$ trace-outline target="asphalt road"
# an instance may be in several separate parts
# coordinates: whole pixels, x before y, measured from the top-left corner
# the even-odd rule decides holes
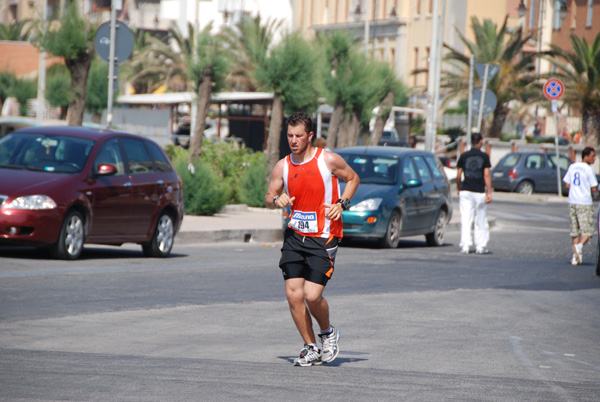
[[[138,246],[114,248],[88,246],[82,260],[70,262],[52,260],[35,249],[0,248],[0,401],[220,401],[245,400],[422,401],[597,401],[600,395],[600,280],[595,275],[595,247],[585,247],[583,266],[571,267],[566,204],[498,202],[491,204],[489,214],[497,218],[491,233],[490,255],[458,254],[459,232],[447,233],[447,247],[427,248],[423,236],[405,239],[397,250],[385,250],[368,243],[347,242],[338,253],[336,271],[326,290],[334,324],[342,330],[340,356],[330,365],[300,369],[290,364],[302,346],[284,300],[283,282],[278,269],[279,245],[238,243],[175,246],[173,256],[167,259],[144,259]]]

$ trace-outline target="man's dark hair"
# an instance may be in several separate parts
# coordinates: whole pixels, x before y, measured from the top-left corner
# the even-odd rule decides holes
[[[582,151],[582,159],[589,155],[593,152],[595,153],[595,149],[593,147],[587,146]]]
[[[312,120],[306,113],[302,112],[296,112],[289,116],[287,120],[287,124],[294,127],[300,125],[304,125],[305,131],[307,133],[311,133],[313,126]]]
[[[478,144],[482,139],[482,137],[480,133],[473,133],[471,136],[471,144],[474,145]]]

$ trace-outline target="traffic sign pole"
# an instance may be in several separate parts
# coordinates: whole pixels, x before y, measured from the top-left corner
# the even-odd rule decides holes
[[[477,129],[478,133],[481,133],[481,127],[483,116],[483,112],[485,100],[485,96],[487,88],[487,84],[489,71],[489,67],[490,65],[486,63],[485,66],[485,70],[483,80],[483,86],[480,98],[479,112],[478,116]]]
[[[554,117],[555,129],[555,144],[556,170],[557,182],[558,196],[562,198],[562,182],[560,174],[559,144],[558,119],[557,115],[558,113],[558,107],[557,102],[564,92],[564,85],[560,79],[552,78],[547,81],[543,87],[544,94],[552,103],[552,112]]]
[[[116,7],[114,2],[111,2],[111,20],[110,33],[109,56],[108,89],[108,95],[107,116],[106,121],[107,129],[111,128],[113,120],[113,115],[112,111],[113,107],[114,87],[115,48],[116,28]]]

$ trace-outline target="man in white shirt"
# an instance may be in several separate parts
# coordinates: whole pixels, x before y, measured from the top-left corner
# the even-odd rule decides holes
[[[593,165],[596,159],[596,151],[591,147],[586,147],[582,152],[582,162],[572,163],[563,179],[569,192],[570,228],[573,248],[572,265],[578,265],[582,263],[582,248],[592,235],[594,231],[594,219],[592,193],[597,191],[598,183],[595,173],[590,165]]]

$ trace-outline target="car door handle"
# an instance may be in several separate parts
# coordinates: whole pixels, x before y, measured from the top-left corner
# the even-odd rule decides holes
[[[131,182],[127,182],[122,186],[127,187],[131,187],[132,185],[132,183]]]

